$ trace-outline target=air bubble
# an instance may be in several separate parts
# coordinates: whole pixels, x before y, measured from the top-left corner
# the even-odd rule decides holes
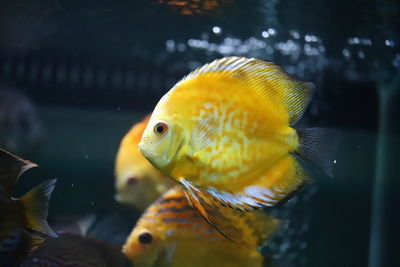
[[[217,26],[214,26],[212,30],[214,34],[219,35],[223,32],[222,31],[221,27]]]

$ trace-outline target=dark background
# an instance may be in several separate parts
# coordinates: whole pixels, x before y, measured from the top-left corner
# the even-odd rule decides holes
[[[138,214],[115,203],[113,199],[113,164],[119,141],[132,124],[152,109],[158,100],[176,82],[194,68],[214,59],[229,55],[250,56],[272,60],[300,79],[315,82],[317,89],[312,103],[301,122],[301,126],[320,126],[335,127],[342,131],[342,141],[338,154],[334,180],[319,173],[314,174],[315,185],[301,192],[288,207],[281,207],[276,213],[292,223],[280,232],[266,252],[278,266],[368,266],[372,195],[376,173],[376,162],[383,161],[384,170],[383,225],[384,266],[398,266],[396,230],[398,224],[400,140],[399,81],[395,82],[387,103],[382,101],[383,87],[399,77],[400,56],[399,47],[400,12],[398,0],[339,1],[317,0],[296,1],[226,0],[172,1],[164,0],[116,1],[49,1],[0,1],[0,83],[5,87],[21,91],[36,104],[39,117],[46,132],[46,137],[37,151],[25,154],[42,166],[26,174],[18,189],[22,192],[42,180],[54,177],[60,178],[51,203],[51,217],[92,213],[105,214],[117,210],[122,213]],[[385,127],[384,142],[377,143],[377,136]],[[383,148],[385,159],[377,158],[377,148]],[[379,127],[383,120],[387,125]],[[175,2],[184,3],[178,7]]]

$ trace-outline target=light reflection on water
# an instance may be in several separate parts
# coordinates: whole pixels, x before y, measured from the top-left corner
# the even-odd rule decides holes
[[[350,80],[377,80],[382,77],[384,68],[386,74],[392,72],[399,64],[400,55],[395,53],[396,44],[393,40],[354,36],[347,39],[340,57],[327,57],[327,50],[323,38],[315,34],[309,33],[302,34],[299,30],[279,31],[271,27],[261,31],[259,35],[246,38],[237,37],[229,34],[224,34],[222,26],[213,26],[210,32],[201,33],[199,38],[190,38],[184,41],[170,39],[166,41],[165,48],[168,53],[185,53],[185,57],[189,58],[187,65],[180,67],[193,69],[205,63],[195,59],[200,55],[206,55],[209,59],[232,55],[262,58],[274,61],[278,60],[288,73],[303,79],[321,79],[317,77],[328,64],[339,70]],[[367,66],[363,63],[367,59],[373,63]],[[382,52],[377,55],[377,50]]]

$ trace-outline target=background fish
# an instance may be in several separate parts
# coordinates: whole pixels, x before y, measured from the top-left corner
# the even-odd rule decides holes
[[[313,85],[293,79],[278,66],[271,62],[251,58],[237,57],[226,57],[205,65],[195,70],[179,82],[159,101],[143,134],[139,146],[141,152],[151,163],[163,172],[180,182],[184,187],[190,200],[207,219],[202,201],[210,202],[214,199],[229,206],[244,210],[274,205],[308,181],[307,177],[296,156],[309,161],[320,167],[330,175],[332,174],[333,156],[337,143],[334,133],[328,129],[316,128],[297,130],[291,127],[301,118],[313,94]]]
[[[115,267],[126,266],[126,260],[121,252],[121,245],[109,243],[73,234],[65,233],[60,235],[60,237],[56,239],[48,239],[42,244],[27,258],[22,262],[21,267],[36,266],[51,266],[58,267],[71,266]]]
[[[26,155],[38,150],[45,136],[45,131],[39,118],[36,111],[36,107],[32,101],[22,92],[16,88],[7,86],[4,86],[0,81],[0,147],[19,155]]]
[[[277,229],[280,224],[278,220],[263,213],[246,213],[219,206],[217,210],[209,207],[209,214],[221,230],[234,240],[233,242],[224,237],[205,221],[197,210],[191,207],[181,187],[177,186],[168,191],[147,209],[135,226],[122,249],[134,266],[171,266],[175,267],[186,266],[262,266],[263,258],[257,249],[265,244],[266,239]]]
[[[1,149],[0,150],[0,251],[0,266],[17,266],[20,260],[37,247],[47,237],[58,237],[47,224],[48,201],[55,186],[55,179],[44,182],[33,189],[21,198],[12,198],[12,188],[23,172],[38,165],[17,157]]]
[[[140,122],[134,125],[122,140],[116,157],[115,168],[115,184],[117,192],[116,200],[122,203],[132,205],[141,210],[143,210],[174,184],[173,180],[164,175],[148,162],[138,150],[138,144],[142,134],[150,118],[150,114]]]
[[[59,236],[57,239],[48,239],[44,242],[30,255],[22,262],[21,266],[52,266],[56,267],[71,266],[105,266],[114,267],[131,266],[122,253],[121,245],[125,240],[129,230],[125,231],[126,225],[119,216],[115,214],[100,218],[92,214],[84,216],[65,216],[57,217],[51,224]],[[121,231],[125,232],[123,241],[119,236],[121,235]]]

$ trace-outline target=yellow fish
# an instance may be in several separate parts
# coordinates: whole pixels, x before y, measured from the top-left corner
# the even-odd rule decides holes
[[[247,210],[274,205],[307,182],[307,177],[296,156],[312,162],[332,175],[333,156],[337,143],[332,130],[322,128],[296,129],[292,127],[301,118],[313,94],[313,84],[298,81],[290,77],[283,69],[271,62],[252,58],[238,57],[225,57],[196,69],[176,84],[168,93],[163,96],[156,106],[139,144],[140,151],[154,166],[183,185],[191,203],[196,206],[205,218],[210,222],[202,205],[206,202],[211,203],[212,199],[229,206],[243,210]]]
[[[211,225],[206,222],[199,212],[190,205],[181,186],[176,186],[168,191],[146,210],[139,220],[129,236],[123,248],[123,252],[134,266],[148,267],[153,266],[162,267],[167,266],[176,267],[225,266],[233,267],[237,266],[262,267],[263,257],[258,249],[263,246],[268,238],[281,225],[278,220],[262,212],[246,213],[217,205],[216,209],[206,206],[208,213],[219,228],[233,238],[235,242],[231,242],[215,230]]]
[[[27,255],[37,247],[37,245],[44,241],[46,237],[57,237],[47,223],[48,202],[51,194],[55,186],[55,179],[44,182],[33,189],[21,198],[12,198],[12,188],[24,171],[38,165],[15,156],[4,150],[0,149],[0,266],[15,266]]]
[[[148,162],[138,150],[138,144],[141,138],[143,132],[150,118],[150,114],[140,122],[134,125],[128,133],[124,137],[121,142],[116,158],[115,167],[115,184],[117,192],[116,199],[119,202],[132,205],[141,210],[143,210],[159,197],[163,193],[167,191],[173,184],[173,180],[164,175]]]

